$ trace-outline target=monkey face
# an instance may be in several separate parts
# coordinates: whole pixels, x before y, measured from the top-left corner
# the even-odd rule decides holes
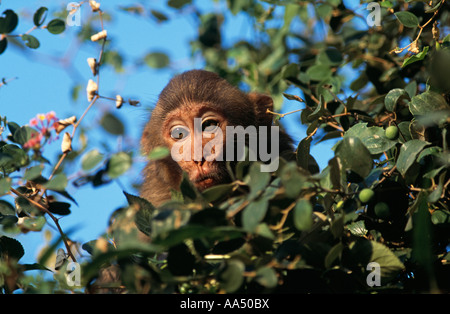
[[[169,113],[166,118],[162,128],[163,137],[165,144],[171,151],[171,156],[178,166],[189,175],[189,178],[199,190],[203,190],[214,185],[226,182],[229,178],[223,159],[225,136],[225,129],[227,125],[227,120],[224,114],[211,106],[207,104],[189,103],[183,103],[175,110]]]
[[[142,154],[149,154],[155,147],[165,146],[171,151],[171,155],[163,159],[149,161],[143,171],[144,179],[140,195],[157,205],[171,199],[171,191],[179,189],[183,171],[187,173],[190,179],[200,191],[218,184],[230,182],[232,177],[229,173],[243,156],[243,145],[251,141],[250,133],[257,137],[258,143],[265,143],[266,147],[274,145],[277,149],[270,150],[269,160],[278,151],[292,151],[291,141],[285,133],[276,143],[268,133],[261,142],[259,127],[271,128],[272,120],[273,100],[269,96],[252,92],[246,94],[214,73],[202,70],[192,70],[180,74],[171,79],[159,96],[158,101],[151,114],[150,120],[145,126],[141,141]],[[266,156],[260,160],[266,163]]]

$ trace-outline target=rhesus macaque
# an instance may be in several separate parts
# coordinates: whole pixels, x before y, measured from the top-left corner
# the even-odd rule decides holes
[[[201,191],[214,185],[229,182],[230,178],[226,165],[225,158],[209,160],[202,156],[196,158],[194,145],[196,126],[200,131],[200,137],[201,149],[218,134],[226,138],[226,126],[255,126],[258,131],[260,126],[271,127],[273,114],[266,112],[273,109],[273,100],[268,96],[256,93],[244,93],[214,73],[202,70],[192,70],[174,77],[163,90],[142,135],[141,144],[143,154],[149,154],[155,147],[162,146],[167,147],[173,152],[174,146],[185,143],[187,139],[194,139],[190,144],[183,146],[180,151],[190,157],[175,161],[172,154],[163,159],[149,162],[144,170],[144,180],[141,191],[141,197],[145,198],[156,206],[170,199],[172,189],[178,189],[181,181],[183,171],[187,173],[191,182]],[[286,152],[294,153],[291,139],[280,130],[277,151],[282,155]],[[226,152],[225,139],[222,146],[213,146],[212,152],[224,156]],[[270,129],[265,140],[270,142]],[[207,132],[208,136],[201,136]]]

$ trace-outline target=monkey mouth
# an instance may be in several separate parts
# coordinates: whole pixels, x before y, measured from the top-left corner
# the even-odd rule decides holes
[[[195,180],[193,180],[194,185],[201,191],[202,191],[219,183],[220,183],[220,179],[219,177],[212,174],[207,174],[203,175],[199,175]]]

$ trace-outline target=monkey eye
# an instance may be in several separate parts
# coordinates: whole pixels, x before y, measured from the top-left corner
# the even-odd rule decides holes
[[[212,133],[216,131],[219,126],[219,122],[217,120],[211,119],[205,119],[202,123],[202,131],[205,132],[210,132]]]
[[[175,126],[171,129],[170,133],[172,138],[176,140],[181,140],[187,137],[189,134],[190,133],[188,128],[184,126]]]

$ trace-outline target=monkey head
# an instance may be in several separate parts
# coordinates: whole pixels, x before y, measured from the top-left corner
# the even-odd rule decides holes
[[[142,186],[141,195],[156,205],[170,199],[170,189],[178,189],[181,180],[183,171],[187,173],[190,180],[200,191],[217,184],[229,182],[230,178],[224,159],[216,156],[223,156],[226,152],[226,127],[231,126],[256,126],[272,126],[272,114],[266,111],[273,108],[273,102],[270,96],[254,93],[244,93],[214,73],[202,70],[193,70],[175,76],[162,91],[155,107],[152,112],[150,121],[146,125],[142,135],[141,144],[143,154],[148,154],[155,148],[161,146],[167,148],[171,151],[171,155],[163,159],[148,162],[144,170],[144,181]],[[211,153],[206,157],[204,151]]]

